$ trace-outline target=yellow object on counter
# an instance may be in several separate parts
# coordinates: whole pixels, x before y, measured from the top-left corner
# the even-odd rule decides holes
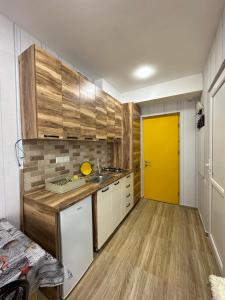
[[[72,181],[74,181],[79,180],[79,176],[77,175],[73,175],[72,177]]]
[[[92,170],[93,171],[91,163],[87,161],[86,161],[82,163],[80,167],[80,170],[82,174],[86,176],[91,174]]]

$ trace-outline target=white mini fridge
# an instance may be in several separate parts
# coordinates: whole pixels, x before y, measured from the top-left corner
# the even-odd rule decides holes
[[[92,216],[92,200],[91,195],[68,208],[60,212],[60,223],[61,245],[61,257],[63,265],[67,268],[72,272],[73,276],[70,280],[65,281],[62,287],[61,292],[61,296],[64,300],[75,286],[84,274],[92,262],[93,260],[93,239]]]

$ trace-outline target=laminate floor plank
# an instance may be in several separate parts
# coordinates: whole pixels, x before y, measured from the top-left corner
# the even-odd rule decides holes
[[[210,290],[208,284],[208,277],[211,273],[220,274],[208,240],[204,232],[198,213],[196,209],[162,203],[143,199],[137,205],[115,233],[112,238],[100,252],[88,271],[68,298],[68,300],[159,300],[206,300],[211,299]]]

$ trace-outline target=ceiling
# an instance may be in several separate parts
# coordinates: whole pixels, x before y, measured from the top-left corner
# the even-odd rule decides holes
[[[42,41],[47,42],[48,46],[64,56],[67,60],[82,70],[94,80],[103,78],[113,85],[118,91],[123,92],[198,73],[202,71],[224,4],[225,0],[117,0],[69,0],[65,1],[59,0],[0,0],[0,11]],[[157,71],[153,77],[141,81],[133,78],[132,73],[135,68],[145,63],[154,66]]]

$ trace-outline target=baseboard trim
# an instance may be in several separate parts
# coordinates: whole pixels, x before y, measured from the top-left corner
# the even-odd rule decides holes
[[[223,274],[223,263],[221,259],[215,243],[213,238],[212,234],[209,234],[209,238],[210,242],[211,243],[215,258],[216,258],[217,263],[220,270],[221,274]]]
[[[204,223],[203,218],[199,209],[200,208],[197,208],[200,219],[205,233],[207,237],[209,237],[209,233],[206,229]]]

